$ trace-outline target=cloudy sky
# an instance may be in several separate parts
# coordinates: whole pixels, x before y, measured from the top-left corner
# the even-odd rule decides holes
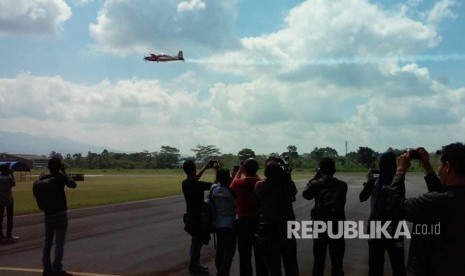
[[[345,140],[351,152],[365,145],[381,152],[388,147],[405,148],[421,145],[432,151],[449,142],[462,141],[465,134],[465,35],[465,4],[458,0],[340,0],[336,1],[318,0],[152,0],[0,0],[0,130],[42,136],[64,136],[82,142],[124,151],[159,150],[162,145],[174,146],[189,156],[196,145],[216,145],[224,153],[235,153],[244,148],[251,148],[257,153],[283,152],[290,145],[295,145],[299,153],[310,152],[315,147],[333,147],[341,154],[345,153]],[[156,63],[143,61],[143,56],[152,53],[176,54],[182,49],[187,62]]]

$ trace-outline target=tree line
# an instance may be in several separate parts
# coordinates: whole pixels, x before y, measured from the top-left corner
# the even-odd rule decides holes
[[[181,157],[179,149],[171,146],[161,146],[160,151],[150,152],[146,150],[134,153],[123,153],[111,152],[104,150],[100,153],[89,152],[84,156],[80,153],[61,155],[63,154],[54,151],[50,153],[50,157],[60,157],[68,167],[83,169],[155,169],[180,168],[185,159],[193,159],[200,164],[203,164],[209,160],[217,160],[224,166],[229,168],[251,157],[256,159],[262,165],[270,155],[279,156],[286,159],[294,169],[311,169],[316,168],[320,159],[324,157],[330,157],[335,159],[339,170],[364,170],[368,168],[376,167],[379,153],[368,147],[359,147],[357,151],[350,152],[343,156],[339,155],[337,151],[330,147],[316,147],[309,153],[299,154],[295,145],[289,145],[284,152],[278,153],[274,152],[267,155],[263,154],[256,154],[252,149],[248,148],[242,149],[235,154],[230,153],[226,154],[221,153],[220,149],[214,145],[198,145],[191,149],[193,155],[189,157]],[[398,155],[405,151],[398,149],[391,149]]]

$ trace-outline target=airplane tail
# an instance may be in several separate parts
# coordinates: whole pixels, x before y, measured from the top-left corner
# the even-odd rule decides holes
[[[178,58],[182,59],[183,60],[184,60],[183,55],[183,51],[179,51],[178,56]]]

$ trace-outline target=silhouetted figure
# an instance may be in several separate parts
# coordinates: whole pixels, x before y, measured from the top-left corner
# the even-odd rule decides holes
[[[386,200],[390,192],[390,186],[396,172],[396,155],[391,151],[387,151],[380,156],[379,163],[379,177],[374,177],[371,169],[367,175],[367,180],[359,196],[360,201],[364,203],[371,195],[371,211],[369,221],[378,221],[384,224],[388,219],[386,215]],[[369,276],[382,276],[384,273],[384,255],[387,250],[390,260],[393,276],[401,276],[405,275],[404,260],[404,245],[402,236],[395,239],[389,239],[382,235],[381,237],[368,240],[369,248]],[[391,221],[388,231],[393,237],[397,227],[398,221]],[[369,232],[370,227],[367,227]]]
[[[210,190],[212,183],[208,182],[199,181],[204,171],[211,167],[208,161],[197,173],[196,165],[193,160],[186,160],[183,164],[183,169],[187,177],[182,183],[182,189],[186,203],[186,214],[184,215],[185,229],[192,237],[190,249],[190,259],[189,270],[192,275],[203,275],[208,274],[208,267],[200,265],[200,255],[203,244],[208,244],[210,240],[210,234],[204,222],[203,214],[204,192]],[[217,165],[213,167],[215,170],[215,174],[214,178],[216,179],[216,172],[218,169]]]
[[[465,145],[461,143],[454,143],[443,147],[441,155],[439,159],[438,178],[430,164],[428,152],[422,147],[401,155],[397,159],[397,171],[391,186],[391,192],[387,202],[388,212],[395,219],[405,219],[413,223],[412,228],[412,238],[410,244],[409,263],[412,267],[414,275],[465,275],[465,165]],[[429,192],[418,197],[405,199],[405,177],[413,158],[418,159],[425,173],[425,179]]]
[[[338,221],[345,221],[345,213],[344,208],[346,200],[347,188],[347,183],[334,177],[336,171],[334,159],[329,158],[323,158],[319,163],[319,168],[314,178],[310,180],[303,192],[303,197],[308,200],[315,199],[315,204],[311,212],[311,217],[313,221],[321,221],[332,223],[333,229],[333,233],[338,233],[343,230],[338,228]],[[328,236],[327,231],[313,239],[313,253],[314,257],[313,276],[323,276],[325,266],[326,252],[329,247],[329,255],[331,260],[332,274],[334,276],[344,275],[343,268],[343,261],[345,249],[345,241],[343,236],[333,239]]]
[[[12,189],[15,185],[15,181],[13,176],[8,163],[0,165],[0,241],[12,242],[20,238],[19,237],[12,235],[13,223],[14,205],[14,201],[12,193]],[[6,209],[7,221],[6,236],[4,236],[3,231],[3,220]]]
[[[42,262],[44,271],[42,276],[55,276],[60,275],[67,276],[73,275],[63,270],[62,262],[64,254],[64,248],[68,226],[67,205],[66,195],[64,190],[65,186],[71,188],[76,188],[76,182],[65,172],[65,168],[60,159],[54,157],[49,160],[48,167],[50,174],[43,176],[39,180],[34,182],[33,186],[40,185],[44,186],[34,187],[34,194],[36,197],[45,197],[39,207],[44,211],[45,235]],[[54,259],[52,264],[51,257],[51,251],[53,244],[55,244]],[[46,194],[36,192],[43,187]]]
[[[295,184],[291,178],[290,172],[285,172],[275,160],[269,160],[266,165],[265,170],[265,175],[266,179],[257,183],[255,187],[255,192],[259,201],[260,219],[257,237],[264,254],[269,276],[282,276],[281,267],[282,262],[286,276],[295,276],[299,275],[297,259],[297,245],[295,237],[287,239],[287,225],[288,221],[295,221],[295,216],[292,203],[294,202],[297,191]]]
[[[240,276],[253,276],[252,259],[252,249],[254,255],[256,274],[258,276],[264,276],[268,275],[262,253],[259,246],[257,245],[255,236],[257,232],[259,213],[258,203],[254,191],[255,185],[261,178],[257,175],[258,167],[258,163],[254,158],[249,158],[240,167],[231,185],[231,189],[235,192],[237,205],[237,224],[238,246],[240,269]],[[244,178],[242,178],[242,174],[246,174]]]

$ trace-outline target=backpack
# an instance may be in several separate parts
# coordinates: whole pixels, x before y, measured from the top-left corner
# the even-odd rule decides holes
[[[216,209],[216,208],[212,195],[213,195],[213,191],[219,187],[221,187],[219,185],[212,189],[210,190],[209,194],[206,198],[203,203],[202,211],[203,217],[203,223],[205,228],[209,233],[213,233],[215,230]]]
[[[33,183],[33,193],[36,200],[37,205],[39,209],[44,211],[47,210],[53,210],[54,206],[57,196],[57,192],[56,188],[54,184],[55,179],[52,177],[46,179],[38,180]]]

